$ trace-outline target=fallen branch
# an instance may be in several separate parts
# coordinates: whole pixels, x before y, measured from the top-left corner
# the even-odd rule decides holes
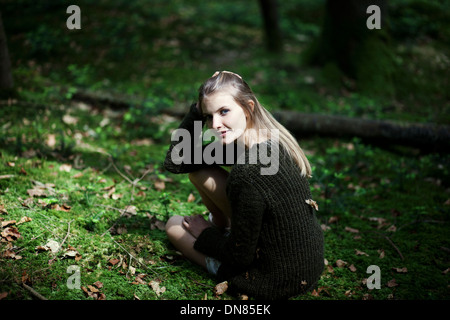
[[[273,112],[273,116],[295,136],[301,138],[307,135],[314,135],[338,137],[358,137],[370,143],[385,145],[402,145],[421,149],[426,151],[445,152],[450,149],[450,126],[423,123],[401,123],[385,120],[374,120],[342,116],[304,113],[293,111],[280,110]],[[139,105],[139,103],[135,103],[136,98],[130,97],[113,95],[109,93],[95,92],[90,92],[79,90],[71,97],[75,101],[80,101],[96,105],[100,104],[115,109],[127,109],[132,105]],[[160,112],[174,117],[181,118],[186,114],[188,110],[187,105],[183,107],[176,107],[159,110]]]

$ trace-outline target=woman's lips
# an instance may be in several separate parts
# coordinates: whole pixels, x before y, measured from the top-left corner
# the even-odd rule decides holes
[[[219,133],[220,137],[224,137],[227,133],[229,130],[225,130],[227,131],[220,131]]]

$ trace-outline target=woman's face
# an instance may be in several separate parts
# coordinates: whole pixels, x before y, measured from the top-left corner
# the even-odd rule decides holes
[[[204,99],[202,112],[206,117],[207,122],[206,123],[209,129],[213,129],[216,136],[221,140],[223,144],[228,144],[237,140],[239,142],[242,137],[244,132],[247,127],[247,122],[245,113],[242,107],[236,103],[233,97],[228,90],[219,91]]]

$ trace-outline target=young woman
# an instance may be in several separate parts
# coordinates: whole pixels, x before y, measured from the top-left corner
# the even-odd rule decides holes
[[[200,87],[198,102],[193,104],[178,129],[193,135],[198,134],[197,126],[206,123],[208,129],[215,133],[217,143],[222,145],[226,156],[227,162],[198,161],[206,145],[195,145],[196,138],[172,142],[164,163],[166,170],[175,173],[188,173],[190,180],[199,193],[205,205],[210,212],[208,222],[201,215],[187,216],[173,215],[166,224],[166,230],[169,240],[186,257],[218,277],[218,281],[228,281],[229,292],[264,299],[284,299],[312,290],[320,277],[324,266],[322,230],[316,218],[314,208],[306,202],[311,196],[307,178],[311,175],[310,164],[296,141],[287,130],[274,119],[267,110],[262,107],[246,82],[237,74],[226,71],[217,72]],[[191,150],[180,150],[183,142],[190,143]],[[269,163],[274,169],[263,174],[263,170]],[[231,170],[225,170],[221,165],[231,165]],[[270,155],[270,164],[266,159]],[[216,153],[222,150],[217,147]]]

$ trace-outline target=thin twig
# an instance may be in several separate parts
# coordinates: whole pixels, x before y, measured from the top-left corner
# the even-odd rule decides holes
[[[68,237],[70,232],[70,226],[71,222],[75,221],[73,220],[72,220],[68,222],[68,229],[67,233],[65,237],[58,248],[58,249],[55,253],[55,254],[59,252],[59,251],[63,246],[64,243]]]
[[[392,246],[397,252],[400,256],[403,261],[404,259],[404,258],[400,250],[399,249],[388,236],[384,235],[382,235]]]
[[[143,266],[147,269],[153,272],[159,276],[159,274],[157,272],[150,268],[145,264],[140,261],[129,252],[121,245],[111,236],[112,241],[115,243],[131,257],[129,258],[132,258],[138,262],[139,264]]]
[[[22,286],[26,289],[35,297],[41,300],[49,300],[46,298],[42,295],[36,291],[36,290],[29,286],[24,283],[22,283]]]

